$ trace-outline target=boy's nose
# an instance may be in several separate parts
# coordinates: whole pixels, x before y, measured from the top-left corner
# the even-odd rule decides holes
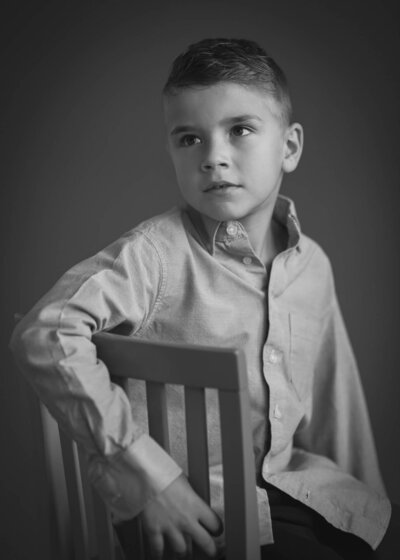
[[[220,168],[226,168],[228,167],[228,163],[223,161],[204,161],[201,166],[203,171],[209,171]]]
[[[220,168],[225,168],[229,167],[229,156],[226,147],[220,143],[216,143],[208,147],[209,148],[204,154],[201,164],[201,169],[204,171],[208,171]]]

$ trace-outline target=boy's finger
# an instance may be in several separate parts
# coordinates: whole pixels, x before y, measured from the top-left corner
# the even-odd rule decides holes
[[[187,535],[185,536],[186,540],[187,551],[187,555],[190,559],[192,556],[192,538]]]
[[[153,534],[151,536],[147,536],[147,543],[151,560],[161,560],[163,556],[164,550],[164,539],[161,533]]]
[[[219,537],[224,531],[224,527],[222,522],[219,517],[218,519],[219,521],[217,529],[208,529],[209,533],[214,537]]]
[[[221,520],[217,514],[210,508],[207,505],[200,513],[199,518],[199,522],[214,536],[218,536],[222,534],[223,530],[223,524]]]
[[[212,557],[216,555],[217,550],[216,545],[213,539],[208,531],[200,524],[196,524],[191,527],[190,534],[193,543],[203,550],[207,555]]]
[[[187,543],[184,535],[176,530],[172,530],[168,532],[167,538],[171,549],[174,553],[180,557],[185,557],[188,551]]]

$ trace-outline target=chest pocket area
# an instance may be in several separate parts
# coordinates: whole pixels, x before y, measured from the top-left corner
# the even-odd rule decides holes
[[[312,392],[319,341],[319,334],[322,328],[321,322],[316,318],[294,313],[290,313],[289,317],[290,325],[290,376],[293,387],[298,397],[302,401],[306,401],[312,397]]]

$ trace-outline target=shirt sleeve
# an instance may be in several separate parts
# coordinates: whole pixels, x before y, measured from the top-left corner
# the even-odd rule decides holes
[[[333,278],[330,270],[331,304],[323,322],[315,363],[313,394],[311,412],[296,434],[294,441],[295,446],[310,452],[325,456],[333,460],[339,467],[382,495],[386,494],[378,463],[377,455],[365,398],[357,365],[335,292]]]
[[[138,514],[147,502],[164,489],[181,473],[181,469],[163,449],[133,422],[129,400],[122,388],[112,382],[105,364],[97,358],[95,346],[90,339],[96,332],[118,328],[118,332],[138,336],[146,329],[161,302],[165,281],[165,264],[155,245],[143,234],[138,233],[122,239],[68,271],[17,325],[11,340],[11,346],[20,369],[63,429],[87,450],[89,458],[89,476],[117,519],[127,519]]]

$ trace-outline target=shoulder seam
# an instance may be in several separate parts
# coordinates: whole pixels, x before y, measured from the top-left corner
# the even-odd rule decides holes
[[[165,292],[166,284],[167,286],[168,270],[166,264],[166,260],[161,250],[153,240],[147,233],[143,232],[139,232],[147,241],[153,248],[158,258],[160,264],[161,280],[159,288],[152,308],[149,313],[147,320],[143,323],[136,332],[135,336],[141,337],[149,327],[151,325],[153,318],[161,304]]]

